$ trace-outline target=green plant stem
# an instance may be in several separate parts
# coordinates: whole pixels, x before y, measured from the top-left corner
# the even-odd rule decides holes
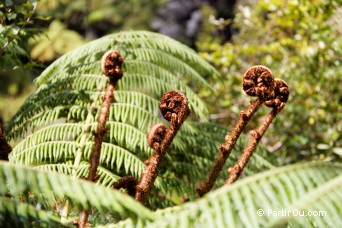
[[[89,109],[87,117],[85,123],[85,127],[84,127],[80,142],[76,153],[75,160],[73,165],[73,169],[72,176],[75,177],[77,176],[77,171],[80,165],[85,147],[85,145],[86,139],[89,134],[91,131],[92,109],[96,106],[96,105],[99,95],[101,92],[104,84],[106,80],[105,81],[106,77],[104,76],[103,76],[97,89],[97,92],[93,101]]]
[[[62,223],[66,222],[68,217],[69,212],[69,208],[70,204],[69,199],[67,199],[62,211],[61,220]]]
[[[224,145],[220,145],[219,150],[220,148],[220,153],[216,159],[213,167],[209,175],[208,179],[199,186],[196,190],[199,196],[201,197],[210,191],[224,166],[227,159],[237,141],[237,140],[251,118],[261,105],[263,104],[264,100],[259,98],[249,104],[248,108],[240,113],[240,117],[236,125],[230,134],[226,136]]]
[[[235,166],[228,169],[229,174],[230,173],[229,177],[224,184],[228,185],[232,183],[238,179],[253,153],[262,137],[271,123],[276,116],[279,111],[275,108],[272,111],[267,114],[263,123],[257,130],[252,130],[250,133],[251,137],[239,160]]]
[[[90,132],[91,128],[92,112],[92,108],[94,108],[95,107],[100,93],[101,93],[106,78],[107,77],[103,76],[97,89],[97,92],[93,101],[89,109],[85,124],[79,145],[75,156],[75,160],[73,166],[72,175],[75,179],[77,176],[77,172],[79,167],[82,160],[83,152],[84,152],[86,139]],[[69,212],[69,203],[70,205],[69,199],[67,199],[61,215],[61,221],[63,222],[67,220]]]

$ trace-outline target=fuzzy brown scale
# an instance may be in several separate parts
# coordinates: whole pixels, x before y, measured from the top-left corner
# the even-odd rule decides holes
[[[0,160],[4,160],[8,161],[8,156],[9,154],[12,150],[11,146],[8,143],[4,135],[0,132]]]

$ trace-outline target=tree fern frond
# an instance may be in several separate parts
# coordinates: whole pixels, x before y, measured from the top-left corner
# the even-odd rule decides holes
[[[33,130],[46,124],[51,123],[61,118],[66,118],[69,120],[74,119],[76,120],[85,119],[88,112],[89,111],[84,102],[82,105],[57,105],[59,103],[62,104],[70,99],[69,103],[75,102],[76,104],[80,96],[83,100],[84,95],[77,92],[64,92],[61,94],[57,93],[52,97],[59,97],[58,99],[48,96],[47,99],[48,103],[42,103],[42,101],[37,101],[37,104],[29,106],[26,110],[24,106],[21,113],[17,116],[14,119],[10,124],[10,129],[9,138],[21,136],[29,130]],[[143,126],[145,130],[154,124],[160,122],[157,117],[140,107],[144,104],[144,97],[140,97],[139,94],[135,94],[141,103],[137,106],[129,104],[114,103],[110,111],[110,117],[123,120],[123,122],[127,119],[127,115],[129,114],[131,122],[140,123],[137,125],[141,130]],[[195,109],[204,109],[204,105],[200,101],[192,103],[199,103],[201,107],[192,107]],[[119,94],[117,101],[121,99],[121,94],[127,99],[125,92]],[[133,93],[128,93],[128,98],[134,99],[134,97],[130,97]],[[198,110],[197,113],[203,113],[204,111]],[[157,106],[159,103],[153,104],[153,106]],[[149,109],[152,109],[151,104]],[[205,118],[202,114],[199,115]],[[90,106],[89,102],[87,106]]]
[[[111,144],[107,143],[103,143],[101,150],[101,154],[100,161],[101,165],[110,168],[113,172],[115,169],[118,174],[122,169],[125,175],[131,175],[137,178],[139,178],[145,167],[144,163],[137,157],[132,153],[130,151],[126,150],[121,147]],[[86,147],[84,152],[84,156],[89,159],[91,151],[92,145]]]
[[[21,137],[29,130],[33,131],[40,126],[44,125],[48,123],[53,122],[57,120],[62,117],[62,114],[68,111],[69,107],[63,106],[59,106],[49,110],[44,110],[32,116],[33,117],[28,117],[25,121],[21,120],[19,125],[14,125],[13,123],[11,130],[11,134],[7,137],[11,138],[15,136],[17,137]]]
[[[49,84],[45,84],[38,88],[37,92],[33,95],[25,102],[16,115],[12,118],[12,122],[20,122],[20,118],[22,118],[26,116],[30,116],[37,112],[37,110],[40,111],[45,108],[49,108],[57,106],[76,104],[84,103],[82,102],[86,101],[91,102],[89,95],[85,94],[84,91],[95,91],[102,78],[96,75],[84,75],[75,77],[63,79]]]
[[[59,218],[52,215],[51,211],[46,211],[38,209],[35,207],[26,203],[21,202],[5,197],[0,196],[0,224],[2,224],[2,227],[68,227],[59,222]]]
[[[71,174],[73,169],[71,164],[53,164],[67,161],[74,158],[77,149],[79,144],[71,141],[54,141],[50,142],[46,142],[30,148],[11,156],[11,163],[30,165],[38,165],[46,170],[55,171],[57,170],[65,174]],[[144,163],[137,157],[127,150],[115,145],[107,143],[103,143],[101,150],[100,165],[103,167],[99,167],[100,177],[105,179],[107,183],[109,179],[111,184],[117,180],[117,176],[113,173],[107,175],[105,167],[107,167],[111,170],[108,172],[114,172],[126,175],[131,175],[138,179],[143,171],[145,167]],[[165,194],[173,190],[168,188],[169,184],[158,177],[155,186]],[[88,160],[92,149],[93,143],[89,142],[85,144],[83,156]],[[85,165],[81,165],[77,171],[78,175],[86,175],[88,169]],[[50,165],[40,165],[45,163],[50,163]],[[86,164],[84,161],[80,164]]]
[[[115,224],[107,224],[105,227],[211,227],[224,227],[228,226],[235,227],[245,226],[262,227],[283,227],[284,225],[305,227],[309,226],[326,227],[334,227],[342,222],[342,208],[339,203],[342,199],[342,178],[341,174],[342,168],[341,164],[335,164],[320,162],[314,163],[298,164],[278,168],[251,176],[228,186],[225,186],[207,195],[198,201],[185,204],[160,210],[154,213],[157,219],[151,223],[143,219],[137,221],[130,219],[125,220]],[[260,216],[257,215],[258,210],[263,210],[264,214]],[[295,213],[301,213],[296,217]],[[313,212],[317,214],[308,214]],[[276,217],[273,213],[277,213]]]
[[[257,216],[257,210],[262,208],[266,214],[270,210],[279,211],[282,209],[290,209],[294,206],[306,209],[310,208],[307,199],[312,199],[314,193],[320,193],[321,201],[331,201],[325,205],[316,203],[313,205],[319,205],[320,210],[333,210],[330,219],[336,218],[341,219],[340,207],[335,206],[331,209],[333,202],[330,197],[324,194],[335,186],[336,190],[331,193],[341,195],[341,188],[336,188],[336,185],[341,184],[341,179],[340,174],[342,170],[341,164],[318,163],[299,164],[278,168],[248,177],[233,184],[234,185],[225,186],[215,191],[210,193],[198,201],[185,204],[179,207],[171,215],[169,210],[157,212],[158,221],[147,225],[150,227],[156,227],[167,226],[178,227],[185,224],[190,224],[193,226],[232,226],[236,227],[243,226],[267,226],[268,222],[272,221],[273,216]],[[339,176],[339,177],[331,182],[328,181]],[[302,179],[296,176],[301,173]],[[304,199],[301,205],[299,199]],[[318,175],[323,172],[325,175]],[[296,181],[291,180],[296,177]],[[286,191],[287,194],[281,193]],[[287,217],[283,218],[287,221]]]
[[[287,211],[290,211],[289,215],[284,217],[278,216],[271,219],[267,225],[269,227],[278,227],[283,226],[287,223],[293,226],[297,226],[306,227],[314,225],[318,227],[333,227],[338,224],[342,224],[342,205],[338,202],[342,202],[342,175],[340,175],[325,183],[320,185],[315,189],[311,191],[303,197],[302,197],[297,201],[293,201],[292,205],[287,208]],[[306,216],[306,219],[302,218]]]
[[[179,79],[174,78],[171,80],[159,79],[153,76],[150,76],[138,74],[128,74],[127,77],[123,77],[123,79],[118,82],[118,89],[128,90],[139,91],[143,93],[150,93],[153,97],[157,97],[162,94],[173,89],[177,89],[183,91],[186,95],[189,101],[189,106],[191,110],[193,110],[195,114],[199,115],[199,117],[203,119],[207,119],[208,111],[203,102],[190,88],[183,85],[177,81]],[[144,85],[143,87],[140,85]]]
[[[109,142],[114,144],[119,145],[124,148],[131,150],[129,151],[141,150],[148,155],[148,156],[152,154],[152,149],[148,146],[147,142],[146,133],[141,131],[134,127],[125,123],[111,121],[107,121],[107,127],[109,135]]]
[[[45,170],[46,171],[55,172],[67,175],[72,175],[74,168],[72,161],[68,161],[64,163],[54,164],[40,165],[35,167],[35,169]],[[102,167],[99,167],[97,172],[100,177],[97,183],[101,184],[101,185],[109,187],[113,185],[116,181],[120,179],[121,177],[114,174],[110,171]],[[87,162],[81,162],[81,163],[76,172],[78,173],[75,175],[79,178],[87,176],[89,171],[89,163]]]
[[[198,83],[202,86],[206,88],[211,88],[209,83],[196,71],[186,63],[186,64],[180,59],[174,56],[169,53],[156,49],[142,48],[134,48],[134,58],[139,61],[143,61],[152,62],[157,64],[165,69],[175,69],[171,72],[178,75],[181,79],[187,79],[187,77],[191,77],[187,80],[193,80]],[[125,50],[131,51],[129,48]]]
[[[22,151],[14,151],[11,157],[11,162],[18,164],[31,165],[37,165],[47,163],[53,164],[59,162],[64,162],[74,158],[78,147],[78,143],[71,141],[53,141],[49,142],[44,142],[39,144],[35,146],[30,147]],[[144,169],[144,165],[142,161],[127,150],[115,145],[107,143],[103,143],[101,151],[100,163],[105,166],[109,168],[118,172],[123,168],[124,168],[126,174],[132,175],[138,178]],[[85,147],[83,156],[88,160],[93,146],[93,142],[88,142],[84,145]]]
[[[48,141],[64,141],[75,140],[82,132],[84,124],[74,123],[67,123],[65,124],[56,124],[49,126],[43,128],[29,136],[23,141],[16,146],[13,150],[13,155],[17,154],[26,149]],[[125,123],[110,121],[107,122],[108,128],[109,140],[110,142],[133,151],[137,149],[140,149],[149,155],[152,153],[152,149],[148,147],[146,138],[145,133],[132,126]],[[97,123],[93,123],[91,129],[95,131]]]
[[[65,141],[74,140],[82,133],[83,125],[84,124],[72,123],[64,123],[60,124],[56,124],[45,127],[37,131],[30,135],[22,141],[15,147],[13,149],[11,156],[16,154],[38,144],[50,141]],[[95,125],[92,126],[95,127]]]
[[[11,163],[19,164],[24,165],[37,165],[47,163],[54,163],[66,161],[74,157],[74,155],[76,152],[78,145],[76,142],[68,141],[64,141],[60,140],[62,141],[57,141],[43,142],[33,146],[28,147],[24,150],[20,151],[16,150],[11,153],[10,160]]]
[[[201,74],[208,77],[219,78],[219,73],[209,64],[202,59],[192,50],[186,46],[172,39],[162,35],[154,33],[142,31],[134,31],[130,32],[124,32],[110,35],[89,43],[65,55],[53,64],[37,79],[37,83],[40,85],[50,78],[58,77],[57,75],[60,70],[64,71],[65,67],[71,69],[64,72],[70,72],[70,74],[76,74],[81,71],[89,71],[91,67],[87,69],[80,69],[81,67],[99,60],[106,50],[112,49],[116,47],[123,53],[127,53],[127,55],[124,54],[125,59],[134,59],[134,51],[128,51],[125,49],[143,47],[164,52],[176,57],[177,59],[181,59]],[[148,60],[144,59],[142,60],[146,61]]]
[[[144,107],[145,111],[146,110],[155,116],[159,115],[158,114],[159,108],[159,100],[156,98],[154,98],[148,94],[146,94],[136,91],[126,91],[120,90],[115,92],[115,101],[121,103],[131,104],[137,106]]]
[[[121,37],[123,40],[124,45],[128,46],[132,46],[134,48],[140,47],[145,48],[151,48],[161,50],[165,52],[170,53],[178,58],[186,60],[192,68],[197,68],[200,73],[206,76],[211,76],[216,79],[220,77],[216,70],[202,59],[199,59],[195,51],[191,50],[187,46],[180,43],[168,37],[160,35],[155,33],[144,31],[140,31],[138,32],[125,32],[116,36]]]
[[[81,206],[88,210],[91,206],[101,212],[108,212],[117,213],[124,217],[154,219],[152,213],[147,209],[130,197],[118,191],[106,188],[102,186],[86,181],[79,180],[68,176],[36,170],[26,167],[14,166],[4,162],[0,162],[0,178],[1,182],[0,193],[2,195],[8,194],[8,187],[10,187],[12,194],[18,194],[29,190],[32,194],[53,193],[59,196],[69,197],[69,198],[73,199],[73,204]]]
[[[111,105],[109,112],[109,120],[115,121],[118,122],[127,123],[133,126],[136,126],[139,130],[146,131],[146,129],[148,129],[153,125],[159,122],[161,122],[161,119],[144,109],[139,106],[130,104],[120,103],[115,103]]]

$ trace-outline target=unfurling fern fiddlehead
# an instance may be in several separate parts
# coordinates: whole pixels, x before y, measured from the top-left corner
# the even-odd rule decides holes
[[[229,184],[237,180],[256,148],[259,142],[267,129],[273,120],[280,111],[284,108],[289,96],[289,90],[287,85],[284,80],[279,79],[275,79],[274,82],[275,86],[273,95],[268,100],[264,102],[265,105],[274,108],[266,116],[262,124],[257,130],[253,130],[250,132],[251,138],[243,152],[240,159],[234,167],[229,167],[228,172],[230,173],[229,177],[224,184]]]
[[[159,169],[164,158],[167,150],[171,144],[172,141],[176,135],[182,124],[190,113],[190,110],[188,106],[188,101],[185,95],[179,91],[173,90],[164,94],[160,102],[160,110],[164,118],[170,122],[169,128],[161,124],[154,125],[151,129],[148,135],[148,140],[149,146],[154,149],[153,153],[149,160],[146,168],[142,175],[140,180],[136,187],[136,192],[135,199],[140,202],[144,204],[153,186],[154,182],[157,177]]]
[[[109,77],[109,82],[107,86],[106,91],[102,99],[102,104],[99,117],[98,118],[98,123],[97,130],[95,133],[95,143],[90,156],[90,168],[87,180],[94,182],[96,181],[97,177],[96,171],[99,164],[100,155],[103,138],[106,132],[106,124],[109,114],[110,106],[114,96],[114,91],[117,81],[122,78],[123,74],[122,69],[123,59],[120,54],[116,51],[111,50],[104,54],[101,63],[102,73],[108,77]]]
[[[230,134],[226,136],[225,141],[225,145],[219,145],[220,153],[216,160],[213,168],[209,175],[208,179],[199,186],[196,190],[200,197],[202,196],[211,190],[223,167],[237,140],[249,121],[262,104],[271,96],[273,95],[274,83],[274,78],[271,70],[266,67],[262,66],[254,66],[249,69],[244,75],[243,80],[243,88],[245,92],[249,95],[258,97],[255,101],[251,102],[246,110],[241,112],[239,120]]]
[[[230,134],[226,136],[224,145],[219,145],[220,153],[216,160],[213,168],[209,175],[208,179],[199,186],[196,190],[200,197],[210,191],[214,184],[228,157],[245,127],[254,114],[264,102],[268,106],[274,107],[274,110],[267,116],[263,125],[256,131],[252,131],[253,139],[248,145],[239,161],[234,167],[229,169],[230,175],[229,179],[226,182],[226,184],[231,183],[238,178],[264,133],[277,113],[284,107],[289,94],[286,83],[279,79],[275,80],[273,74],[270,69],[264,66],[256,65],[247,70],[243,77],[242,84],[243,89],[246,93],[248,95],[257,97],[257,99],[249,104],[247,110],[241,112],[239,120]]]

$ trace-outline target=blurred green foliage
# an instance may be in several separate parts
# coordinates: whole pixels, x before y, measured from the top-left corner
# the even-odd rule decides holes
[[[12,116],[17,109],[22,103],[24,99],[30,91],[32,89],[31,82],[33,78],[31,74],[32,70],[39,68],[39,64],[31,60],[29,53],[28,39],[42,33],[39,23],[46,20],[45,18],[38,17],[34,14],[36,6],[36,1],[14,0],[7,0],[0,3],[0,115],[7,119]]]
[[[24,69],[30,69],[34,64],[29,57],[28,52],[28,48],[27,41],[29,37],[32,37],[41,32],[41,31],[37,25],[31,26],[39,19],[34,16],[34,12],[36,8],[36,1],[5,1],[4,3],[0,3],[0,65],[1,71],[0,73],[9,69],[23,68]]]
[[[211,117],[226,125],[232,124],[237,117],[238,113],[245,108],[250,98],[243,94],[241,87],[241,79],[246,69],[253,65],[262,64],[271,68],[275,76],[284,79],[289,85],[291,93],[286,107],[272,125],[271,129],[267,132],[263,143],[268,145],[269,151],[279,154],[279,163],[287,163],[304,159],[320,159],[329,160],[338,158],[342,145],[342,95],[341,91],[342,81],[342,6],[341,1],[327,0],[291,0],[287,1],[275,0],[260,0],[255,2],[241,1],[237,6],[236,16],[233,22],[236,33],[230,42],[220,43],[220,39],[212,36],[210,28],[203,32],[198,41],[197,46],[203,57],[213,63],[225,77],[223,83],[216,82],[217,97],[208,98],[212,112],[218,112]],[[230,22],[222,19],[214,21],[212,29]]]
[[[46,32],[46,33],[36,38],[29,39],[29,43],[32,48],[30,52],[31,58],[36,59],[43,62],[51,62],[57,57],[74,49],[79,46],[85,42],[81,35],[80,35],[75,31],[66,29],[64,24],[58,20],[53,20]]]
[[[7,120],[14,114],[24,99],[32,90],[32,79],[37,75],[57,58],[75,48],[80,46],[89,41],[115,31],[135,29],[149,29],[149,24],[157,7],[162,6],[164,0],[130,0],[126,1],[116,0],[76,0],[72,1],[64,0],[7,0],[0,3],[0,114]]]
[[[76,0],[72,1],[64,0],[39,0],[38,13],[43,16],[51,16],[54,20],[58,20],[65,24],[66,28],[77,31],[80,35],[89,40],[95,39],[107,34],[119,31],[133,29],[150,29],[149,24],[157,8],[163,4],[164,0],[128,0],[124,1],[120,0]]]

